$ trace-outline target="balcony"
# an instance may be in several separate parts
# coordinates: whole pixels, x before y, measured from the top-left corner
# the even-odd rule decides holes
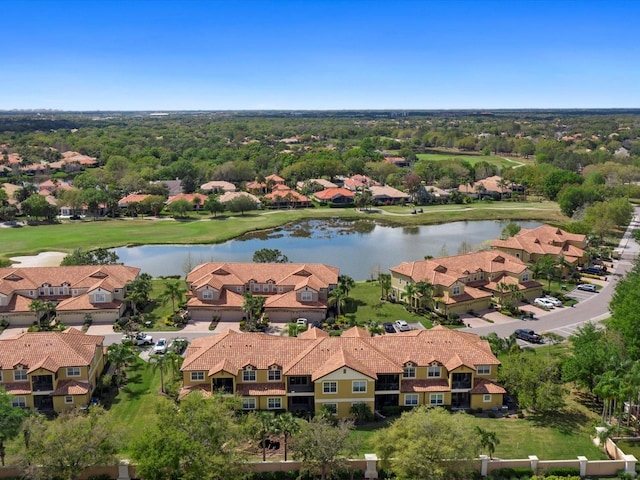
[[[32,376],[32,392],[49,392],[54,390],[53,378],[49,375],[42,375],[38,376]]]
[[[454,390],[471,389],[472,381],[471,374],[467,373],[462,374],[454,373],[452,376],[451,388]]]
[[[314,392],[314,385],[311,381],[310,377],[290,377],[288,380],[288,386],[287,393],[310,393]]]
[[[375,383],[375,391],[398,391],[400,388],[400,379],[399,375],[378,375],[378,379]]]

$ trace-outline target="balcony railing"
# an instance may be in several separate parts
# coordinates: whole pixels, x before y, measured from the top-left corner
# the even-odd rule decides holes
[[[375,390],[378,391],[395,391],[399,390],[400,387],[399,382],[376,382],[375,385]]]
[[[54,390],[53,383],[49,382],[34,382],[32,386],[32,390],[35,392],[46,391],[52,391]]]
[[[456,381],[452,382],[452,389],[456,390],[457,389],[470,389],[471,387],[471,382],[470,380],[468,381]]]
[[[312,384],[302,384],[298,385],[289,385],[288,388],[288,393],[305,393],[314,392],[314,385]]]

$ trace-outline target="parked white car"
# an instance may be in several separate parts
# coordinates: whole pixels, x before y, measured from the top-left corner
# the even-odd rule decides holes
[[[160,338],[154,346],[152,351],[156,354],[163,354],[167,352],[168,346],[166,338]]]
[[[547,309],[552,309],[554,308],[554,304],[552,302],[545,298],[535,298],[533,302],[536,306]]]
[[[563,305],[563,303],[558,298],[550,296],[545,296],[544,299],[550,302],[556,307],[564,306]]]
[[[410,331],[411,329],[407,322],[403,320],[396,320],[394,323],[397,329],[402,332],[403,331]]]

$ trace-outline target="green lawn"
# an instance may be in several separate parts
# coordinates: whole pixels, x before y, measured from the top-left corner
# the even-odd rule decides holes
[[[479,426],[483,429],[496,432],[500,441],[493,456],[506,459],[519,459],[526,458],[530,455],[535,455],[544,460],[574,459],[579,455],[584,455],[590,460],[607,460],[606,454],[593,445],[590,437],[591,431],[583,428],[579,425],[573,426],[568,424],[574,419],[570,416],[564,421],[557,419],[521,419],[510,418],[494,419],[477,417],[469,415],[468,420],[474,426]],[[352,435],[359,441],[359,454],[376,452],[373,440],[373,433],[379,428],[383,428],[389,423],[383,422],[356,427]]]
[[[472,165],[484,161],[502,168],[515,166],[529,163],[527,160],[519,159],[508,160],[503,157],[492,155],[485,156],[478,154],[467,154],[456,152],[452,152],[450,153],[434,153],[418,154],[416,155],[419,160],[430,160],[434,161],[455,160],[466,161]]]
[[[151,365],[137,357],[134,363],[126,369],[127,375],[127,382],[113,399],[109,409],[113,416],[115,426],[121,429],[125,432],[124,436],[128,442],[143,434],[146,426],[152,422],[155,415],[155,406],[158,402],[170,401],[160,393],[160,375],[158,371],[154,372]]]
[[[407,311],[403,304],[381,301],[381,287],[377,281],[368,281],[366,282],[357,282],[355,288],[350,291],[349,295],[353,300],[344,313],[344,316],[360,325],[364,325],[370,320],[376,320],[381,323],[388,322],[392,322],[398,319],[403,319],[409,322],[421,322],[425,327],[429,328],[433,325],[426,317],[414,314]]]
[[[334,209],[326,208],[257,212],[243,216],[228,216],[215,218],[201,217],[192,220],[178,221],[170,219],[110,219],[3,229],[2,234],[2,259],[14,256],[34,254],[45,251],[57,251],[70,252],[79,247],[87,249],[147,244],[207,244],[223,242],[247,232],[273,228],[296,220],[316,218],[370,219],[384,224],[396,226],[413,226],[445,223],[455,221],[494,220],[536,220],[562,224],[567,220],[560,212],[557,204],[550,202],[479,202],[467,205],[451,205],[423,207],[425,213],[412,215],[406,207],[384,207],[384,211],[391,213],[402,213],[406,215],[392,215],[380,213],[362,213],[352,209]]]

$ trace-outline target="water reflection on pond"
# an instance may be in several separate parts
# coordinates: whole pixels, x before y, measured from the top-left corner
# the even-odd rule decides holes
[[[153,276],[172,275],[184,275],[189,266],[208,261],[233,262],[251,262],[255,251],[263,248],[278,249],[292,262],[325,263],[339,267],[341,271],[357,280],[376,278],[379,272],[384,272],[403,261],[420,260],[429,255],[434,257],[459,254],[462,249],[474,247],[499,237],[506,222],[488,221],[456,222],[439,225],[399,227],[380,226],[369,220],[351,222],[338,219],[326,220],[309,220],[290,224],[268,231],[254,232],[222,244],[210,245],[153,245],[115,249],[122,263],[138,267]],[[539,226],[540,222],[517,222],[524,228],[533,228]]]

